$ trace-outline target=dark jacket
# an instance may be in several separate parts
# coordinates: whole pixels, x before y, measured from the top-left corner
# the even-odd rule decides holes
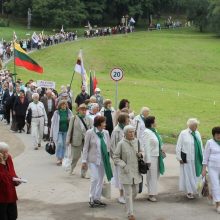
[[[45,108],[46,113],[48,114],[48,98],[45,96],[43,96],[40,100],[43,104]],[[52,113],[56,110],[55,101],[52,97],[52,112],[51,110]]]
[[[21,103],[20,97],[16,97],[14,104],[13,111],[15,111],[15,115],[20,116],[25,116],[26,114],[27,109],[29,104],[28,100],[25,96],[24,101],[25,102]]]
[[[88,99],[90,99],[90,97],[87,93],[83,94],[81,93],[77,95],[75,102],[78,106],[82,104]]]
[[[5,106],[9,106],[13,107],[13,92],[11,96],[10,95],[9,90],[7,89],[4,94],[3,97],[3,103]]]

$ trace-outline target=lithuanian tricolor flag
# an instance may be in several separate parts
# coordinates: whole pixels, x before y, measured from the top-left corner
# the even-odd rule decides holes
[[[14,44],[15,48],[14,53],[15,51],[14,57],[15,55],[15,65],[24,67],[25,68],[31,71],[37,72],[39,73],[43,73],[43,68],[36,62],[27,55],[26,51],[23,50],[18,43],[15,42]]]

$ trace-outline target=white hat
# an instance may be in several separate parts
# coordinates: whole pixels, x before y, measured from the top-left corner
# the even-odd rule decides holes
[[[8,150],[9,148],[8,144],[7,144],[4,142],[0,142],[0,150]]]
[[[95,91],[96,92],[101,92],[100,88],[96,88]]]

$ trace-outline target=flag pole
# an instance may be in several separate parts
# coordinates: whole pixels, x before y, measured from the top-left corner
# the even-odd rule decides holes
[[[16,84],[16,75],[17,75],[16,71],[15,58],[15,39],[13,39],[13,48],[14,62],[14,72],[13,76],[14,74],[14,80]]]
[[[73,72],[70,84],[70,90],[72,85],[72,84],[74,76],[75,76],[75,69],[74,72]]]

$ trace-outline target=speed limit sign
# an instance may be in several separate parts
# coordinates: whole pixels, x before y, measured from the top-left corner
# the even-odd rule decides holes
[[[120,68],[115,68],[111,70],[110,75],[112,79],[112,80],[116,81],[120,81],[123,77],[123,70]]]

